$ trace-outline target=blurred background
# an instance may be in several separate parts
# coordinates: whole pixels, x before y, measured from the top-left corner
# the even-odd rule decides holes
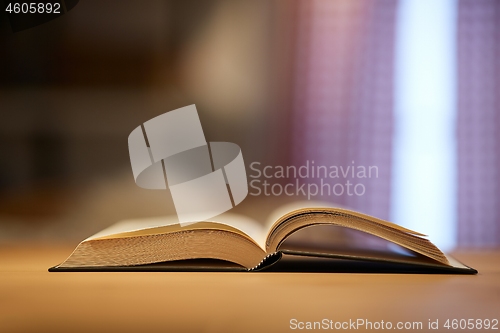
[[[378,177],[362,180],[366,187],[365,195],[323,198],[428,233],[434,241],[445,248],[498,247],[500,243],[500,132],[496,130],[500,122],[500,2],[493,0],[425,0],[235,1],[231,0],[183,1],[81,0],[71,11],[45,24],[14,33],[4,12],[0,13],[0,244],[19,242],[77,242],[121,219],[176,213],[165,191],[144,190],[135,185],[130,166],[127,143],[128,134],[138,125],[162,113],[196,103],[207,140],[236,142],[242,149],[247,168],[255,160],[264,165],[302,165],[308,160],[320,165],[346,165],[378,166]]]

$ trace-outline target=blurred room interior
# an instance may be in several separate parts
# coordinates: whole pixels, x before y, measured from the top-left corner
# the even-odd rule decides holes
[[[141,190],[133,181],[126,138],[136,126],[160,114],[187,105],[196,104],[207,140],[235,142],[241,147],[247,167],[254,160],[266,165],[302,165],[306,159],[324,165],[378,165],[379,177],[366,180],[366,195],[323,198],[381,218],[404,224],[404,215],[428,225],[422,231],[434,232],[433,226],[443,222],[452,240],[445,244],[463,248],[499,247],[500,241],[499,169],[500,133],[496,130],[500,120],[500,1],[444,0],[440,8],[422,7],[415,11],[416,1],[379,0],[375,1],[233,1],[227,0],[193,1],[108,1],[84,0],[64,16],[39,26],[13,34],[6,17],[0,15],[0,245],[21,242],[76,242],[122,219],[172,214],[176,211],[164,191]],[[424,30],[422,67],[422,80],[432,80],[435,74],[452,94],[441,93],[423,82],[423,93],[416,96],[418,107],[407,108],[412,102],[403,89],[406,83],[397,75],[413,64],[404,48],[406,38],[416,32],[401,22],[403,15],[424,15],[412,18],[425,24],[426,10],[439,12],[444,16],[427,17],[450,43],[434,43]],[[444,72],[429,72],[424,59],[433,59],[433,44],[441,56],[447,47]],[[438,210],[447,210],[444,215],[428,215]]]

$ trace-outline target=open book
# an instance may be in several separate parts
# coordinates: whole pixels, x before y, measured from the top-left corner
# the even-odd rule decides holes
[[[301,202],[283,206],[269,216],[267,224],[263,225],[245,216],[225,213],[209,221],[180,225],[174,217],[152,218],[120,222],[82,241],[68,258],[61,264],[49,269],[49,271],[131,271],[135,270],[158,271],[225,271],[250,271],[265,270],[290,271],[310,271],[311,266],[306,263],[315,263],[328,270],[343,264],[365,262],[372,264],[371,271],[378,271],[374,263],[378,263],[385,268],[389,265],[398,272],[449,272],[475,274],[477,271],[444,254],[422,234],[383,220],[353,211],[310,202]]]

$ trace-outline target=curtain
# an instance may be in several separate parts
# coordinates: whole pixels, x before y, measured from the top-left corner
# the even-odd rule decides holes
[[[317,166],[355,167],[356,172],[362,167],[376,166],[371,178],[362,178],[349,176],[336,179],[324,179],[332,185],[340,183],[345,185],[347,180],[354,184],[364,185],[364,195],[358,195],[353,192],[349,195],[345,187],[341,195],[323,195],[324,199],[385,219],[389,219],[392,138],[393,128],[393,85],[395,18],[396,0],[362,1],[341,0],[337,1],[304,1],[298,2],[294,49],[293,117],[292,162],[298,166],[313,162]],[[318,183],[318,180],[307,179],[303,181]],[[340,194],[340,186],[335,193]]]
[[[500,121],[500,1],[492,0],[460,0],[458,6],[457,48],[458,78],[457,125],[458,155],[458,245],[463,247],[496,246],[500,245],[500,200],[499,196],[500,170],[500,131],[498,130]]]

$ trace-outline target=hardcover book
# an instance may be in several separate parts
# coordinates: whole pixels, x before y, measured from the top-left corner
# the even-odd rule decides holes
[[[175,216],[122,221],[82,241],[65,261],[48,270],[52,272],[67,271],[291,271],[370,272],[475,274],[477,271],[459,262],[439,249],[422,234],[402,227],[393,223],[347,209],[331,207],[322,203],[301,202],[282,206],[271,214],[264,225],[246,216],[226,213],[206,221],[179,225]]]

